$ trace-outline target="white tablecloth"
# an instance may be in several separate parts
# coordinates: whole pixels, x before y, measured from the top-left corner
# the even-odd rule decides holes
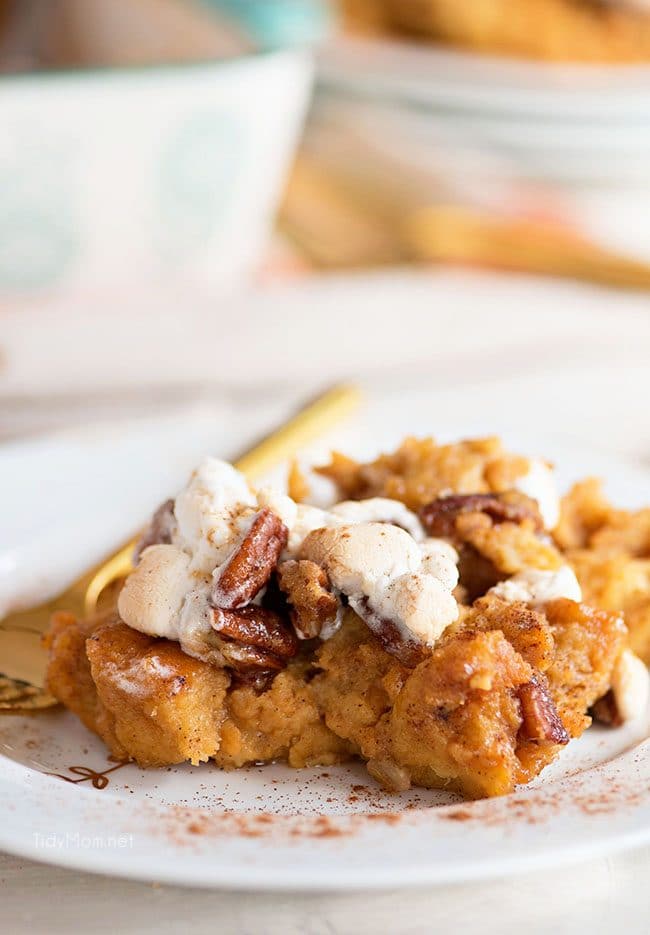
[[[589,863],[576,868],[483,884],[386,893],[332,895],[223,893],[119,881],[51,868],[0,855],[1,930],[17,935],[40,933],[68,935],[72,932],[125,933],[221,933],[249,935],[423,935],[431,933],[481,933],[485,935],[537,935],[542,932],[557,935],[608,935],[612,933],[648,933],[648,874],[650,866],[650,849]]]

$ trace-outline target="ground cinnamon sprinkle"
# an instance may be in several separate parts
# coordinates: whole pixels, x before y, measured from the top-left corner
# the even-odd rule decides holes
[[[290,833],[292,837],[305,837],[322,838],[339,837],[343,836],[347,833],[330,819],[324,817],[315,819],[312,827],[308,829],[304,829],[299,827],[293,829]]]
[[[440,817],[442,817],[447,820],[458,821],[466,821],[471,820],[473,816],[471,812],[465,809],[458,809],[458,810],[447,812]]]
[[[199,836],[211,838],[226,837],[263,838],[269,840],[331,839],[356,836],[379,822],[392,827],[403,821],[411,827],[434,818],[441,821],[472,822],[485,827],[513,826],[523,823],[533,825],[551,821],[569,808],[590,816],[602,816],[635,806],[647,799],[650,788],[632,775],[613,778],[607,785],[593,785],[588,771],[583,778],[574,776],[545,788],[533,789],[496,799],[438,806],[410,803],[399,810],[387,806],[382,809],[374,789],[358,783],[350,785],[349,802],[367,801],[368,811],[343,815],[288,814],[282,811],[274,812],[243,813],[217,806],[203,811],[196,808],[175,806],[168,809],[163,820],[157,817],[158,828],[176,844],[188,845]]]
[[[394,825],[400,822],[402,818],[401,813],[371,813],[363,816],[364,819],[368,821],[381,821],[390,825]]]
[[[579,783],[562,783],[553,788],[532,790],[527,794],[508,796],[501,799],[477,801],[464,808],[443,808],[438,811],[438,818],[451,821],[473,821],[485,826],[505,825],[523,821],[528,824],[538,824],[550,820],[561,812],[572,808],[590,816],[615,814],[622,809],[637,806],[647,799],[650,788],[647,784],[639,784],[632,775],[624,781],[611,781],[605,790],[588,791],[589,773],[586,773],[584,780]]]
[[[189,844],[193,838],[230,836],[255,838],[262,837],[275,837],[284,834],[291,838],[313,838],[340,837],[350,832],[338,826],[335,820],[322,816],[317,817],[277,815],[270,813],[246,814],[226,810],[218,812],[207,811],[203,814],[197,814],[197,810],[172,806],[167,811],[163,820],[157,827],[177,845]]]

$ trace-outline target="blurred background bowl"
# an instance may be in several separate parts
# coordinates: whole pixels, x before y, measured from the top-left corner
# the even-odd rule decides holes
[[[348,192],[362,184],[364,204],[371,204],[375,193],[384,210],[389,200],[407,205],[401,220],[418,207],[454,206],[498,221],[526,221],[568,237],[632,261],[648,263],[650,253],[650,65],[550,63],[483,55],[381,35],[362,37],[338,36],[327,44],[320,54],[318,93],[305,148],[313,161],[344,181]],[[355,166],[364,165],[363,179],[355,178]]]
[[[96,289],[115,283],[194,282],[221,289],[244,282],[260,258],[291,160],[309,97],[312,68],[309,56],[296,50],[247,55],[226,61],[151,67],[51,72],[4,76],[0,85],[0,189],[0,295],[49,290]]]

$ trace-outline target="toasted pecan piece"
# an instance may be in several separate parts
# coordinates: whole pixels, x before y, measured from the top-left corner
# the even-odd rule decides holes
[[[419,517],[430,536],[453,538],[457,516],[469,513],[484,513],[496,523],[507,522],[520,523],[526,520],[532,520],[536,528],[541,531],[544,526],[534,500],[513,490],[502,494],[477,494],[451,495],[437,498],[421,508],[419,512]]]
[[[330,589],[329,580],[325,571],[314,562],[307,560],[288,560],[279,565],[277,571],[279,587],[285,595],[290,606],[291,619],[295,630],[300,639],[310,639],[320,636],[324,628],[335,626],[340,608],[339,602]]]
[[[250,530],[235,553],[222,571],[211,592],[211,601],[213,606],[226,610],[234,610],[242,608],[252,600],[268,581],[288,540],[288,530],[279,517],[265,506],[256,515]]]
[[[595,721],[602,724],[613,727],[619,727],[625,722],[619,710],[614,692],[610,689],[600,698],[594,703],[589,712]]]
[[[288,660],[297,654],[298,645],[296,637],[284,623],[279,615],[270,610],[256,606],[249,606],[235,611],[219,608],[213,610],[212,626],[221,638],[220,648],[227,665],[240,672],[255,670],[281,670]]]
[[[154,513],[149,525],[137,543],[134,554],[134,561],[137,562],[143,551],[150,546],[160,544],[170,544],[175,523],[174,510],[174,499],[169,499],[159,506]]]
[[[555,705],[546,686],[534,675],[529,682],[521,686],[517,692],[521,707],[522,723],[520,733],[524,739],[540,742],[558,744],[568,744],[570,737],[560,718]]]

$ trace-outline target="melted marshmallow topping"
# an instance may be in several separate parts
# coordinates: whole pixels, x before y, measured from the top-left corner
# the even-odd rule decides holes
[[[451,592],[458,582],[457,552],[443,540],[427,538],[417,516],[399,502],[384,498],[342,502],[327,510],[295,502],[285,494],[266,487],[254,493],[243,476],[229,464],[210,457],[201,464],[175,501],[171,544],[148,546],[118,598],[118,610],[126,624],[149,635],[178,640],[186,653],[206,661],[218,660],[209,598],[212,587],[249,532],[258,509],[268,507],[280,518],[289,531],[288,542],[281,559],[305,557],[304,543],[318,533],[333,545],[319,564],[328,572],[333,588],[354,600],[367,599],[374,612],[389,619],[410,638],[432,645],[446,626],[458,618],[458,608]],[[336,630],[330,627],[325,635],[329,638]]]
[[[561,598],[566,598],[578,602],[582,601],[582,592],[578,581],[574,572],[567,564],[554,571],[542,570],[531,568],[525,569],[509,578],[500,582],[488,592],[510,603],[520,601],[534,606],[539,605]]]
[[[396,626],[406,640],[415,639],[431,647],[447,626],[458,618],[458,606],[451,592],[458,579],[456,567],[445,569],[445,581],[428,570],[432,566],[428,559],[425,565],[422,551],[412,537],[402,528],[382,523],[362,523],[314,530],[304,541],[300,555],[320,565],[326,572],[334,588],[345,594],[351,607],[356,610],[366,606],[374,614]]]
[[[619,714],[624,721],[631,720],[637,717],[647,709],[650,692],[650,678],[646,664],[629,649],[625,649],[621,654],[614,667],[611,683],[611,687]]]
[[[560,519],[560,498],[557,490],[554,471],[550,466],[540,459],[531,459],[526,473],[516,478],[514,485],[515,489],[537,501],[539,510],[546,529],[551,530],[555,528]]]

